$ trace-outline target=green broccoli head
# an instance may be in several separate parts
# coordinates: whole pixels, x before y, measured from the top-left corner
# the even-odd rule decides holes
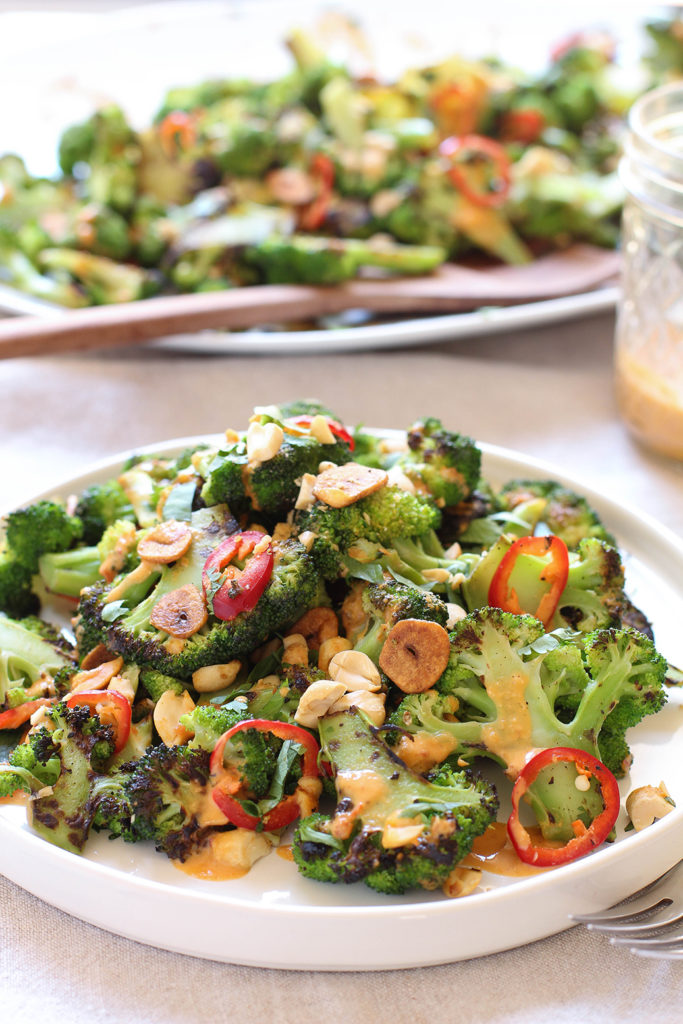
[[[82,537],[83,525],[78,517],[70,515],[63,504],[55,501],[42,500],[10,513],[7,518],[6,539],[7,551],[19,562],[33,572],[37,571],[40,556],[47,553],[67,550]]]
[[[314,880],[349,883],[359,881],[380,892],[399,894],[414,888],[435,889],[443,885],[456,865],[470,850],[474,839],[495,819],[498,803],[495,791],[485,782],[446,768],[430,781],[412,770],[393,754],[362,714],[354,710],[325,717],[320,724],[320,735],[325,755],[332,764],[339,803],[329,819],[318,814],[302,820],[296,831],[293,846],[294,858],[301,873]]]
[[[14,620],[0,613],[0,708],[6,704],[9,691],[13,693],[13,706],[21,702],[20,693],[42,679],[47,680],[64,667],[73,666],[74,658],[67,642],[53,627],[34,618]]]
[[[570,549],[575,549],[584,538],[594,537],[616,548],[616,542],[612,534],[606,529],[596,511],[590,507],[586,499],[553,480],[514,479],[510,481],[502,488],[498,497],[503,507],[510,511],[534,498],[543,498],[546,503],[539,520],[546,524],[549,532],[561,538]]]
[[[33,572],[10,552],[0,549],[0,611],[14,618],[19,618],[36,613],[40,607],[40,601],[33,589]]]
[[[440,512],[432,501],[392,485],[388,485],[346,507],[334,508],[320,501],[315,502],[311,507],[298,513],[296,521],[299,534],[310,531],[315,537],[311,552],[322,576],[333,578],[348,569],[345,558],[357,559],[354,546],[363,541],[381,545],[390,545],[398,539],[418,536],[437,527],[441,520]]]
[[[428,418],[413,425],[407,433],[408,453],[398,459],[397,463],[410,478],[425,487],[441,507],[454,507],[471,494],[479,481],[481,464],[481,451],[471,438],[446,430],[438,419]]]
[[[75,513],[83,522],[83,542],[88,545],[94,545],[99,542],[105,530],[117,520],[125,520],[136,521],[133,508],[124,489],[117,480],[109,480],[99,484],[94,484],[84,490],[79,498]]]

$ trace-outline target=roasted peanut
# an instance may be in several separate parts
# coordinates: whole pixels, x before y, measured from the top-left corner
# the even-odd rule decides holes
[[[308,647],[305,637],[297,633],[285,636],[283,640],[284,650],[282,658],[282,663],[288,665],[308,666]]]
[[[315,728],[318,722],[330,709],[345,692],[344,684],[326,680],[320,680],[310,684],[301,697],[294,718],[299,725],[310,728]]]
[[[318,652],[318,668],[322,671],[328,674],[329,665],[332,658],[337,654],[342,651],[350,650],[352,645],[348,639],[340,636],[335,636],[323,641]]]
[[[414,619],[406,619],[398,622],[390,631],[380,653],[379,665],[382,670],[404,693],[422,693],[435,684],[447,666],[450,653],[450,644],[447,631],[438,623]]]
[[[246,434],[246,446],[249,465],[257,465],[272,459],[280,449],[284,436],[282,428],[277,423],[269,422],[265,424],[255,421],[250,424]]]
[[[166,594],[155,604],[150,615],[150,623],[156,628],[174,637],[185,639],[195,634],[207,622],[208,614],[204,598],[198,589],[194,584],[187,584]]]
[[[195,671],[192,676],[192,684],[195,690],[201,693],[214,692],[230,685],[234,682],[242,666],[240,661],[236,659],[227,663],[215,665],[206,666]]]
[[[482,871],[475,868],[469,868],[461,866],[457,866],[448,876],[443,886],[443,890],[446,896],[453,898],[459,898],[468,895],[476,889],[480,883],[482,875]]]
[[[79,692],[85,690],[100,690],[105,688],[113,677],[119,673],[124,665],[122,657],[117,657],[110,661],[102,662],[93,668],[85,671],[80,671],[71,678],[70,685],[70,692]]]
[[[672,811],[675,806],[664,784],[660,783],[658,787],[647,785],[634,790],[626,797],[626,810],[635,830],[639,831],[649,826]]]
[[[381,679],[379,671],[372,660],[363,652],[352,650],[341,650],[330,660],[327,671],[332,680],[343,683],[347,690],[357,690],[378,691],[381,687]]]
[[[192,711],[195,706],[194,702],[187,691],[183,691],[182,696],[171,690],[165,690],[156,703],[153,714],[154,725],[162,741],[168,746],[181,745],[191,738],[192,734],[181,725],[179,720],[181,716]]]
[[[144,561],[159,564],[167,564],[175,561],[184,555],[190,548],[192,541],[192,531],[187,523],[174,520],[168,520],[157,525],[138,544],[138,555]]]
[[[334,466],[326,470],[317,477],[313,489],[314,496],[331,507],[340,508],[348,506],[378,490],[386,484],[388,479],[386,471],[354,463],[347,463],[340,466]]]
[[[378,727],[384,724],[386,715],[385,708],[385,694],[372,692],[365,689],[359,690],[344,692],[329,710],[332,714],[347,710],[351,707],[355,707],[364,712],[373,724]]]

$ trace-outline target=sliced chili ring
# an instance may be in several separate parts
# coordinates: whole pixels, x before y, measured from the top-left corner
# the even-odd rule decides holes
[[[567,582],[569,569],[569,559],[567,545],[559,538],[553,535],[525,536],[515,541],[505,553],[493,576],[489,587],[488,604],[516,614],[532,614],[543,622],[544,626],[548,627],[554,615]],[[538,579],[549,584],[549,588],[542,596],[535,610],[522,608],[516,591],[511,585],[511,578],[519,556],[527,555],[550,559],[541,572]]]
[[[91,691],[81,691],[73,693],[66,698],[67,707],[85,706],[94,714],[98,716],[104,725],[112,725],[114,732],[114,754],[118,754],[125,746],[130,734],[131,726],[131,705],[127,698],[117,691],[113,690],[95,690]]]
[[[602,843],[612,830],[620,811],[620,795],[617,781],[609,769],[595,757],[582,750],[571,748],[557,747],[543,750],[530,759],[519,774],[512,790],[512,812],[507,823],[508,834],[518,856],[525,863],[540,867],[546,867],[564,864],[583,856]],[[519,805],[522,798],[544,768],[563,762],[575,764],[579,773],[589,778],[594,777],[599,785],[604,808],[594,819],[588,828],[579,821],[573,823],[576,835],[561,848],[553,848],[536,845],[519,818]]]
[[[347,444],[352,452],[355,447],[355,442],[352,436],[341,423],[328,417],[325,417],[327,423],[332,434]],[[314,419],[313,415],[303,415],[292,418],[292,421],[296,426],[309,427]]]
[[[236,826],[250,830],[274,831],[285,827],[301,815],[297,796],[303,780],[318,777],[318,756],[321,749],[314,737],[304,729],[293,724],[263,719],[247,719],[238,723],[220,737],[213,751],[210,762],[211,775],[216,781],[212,790],[213,800],[229,821]],[[224,753],[226,745],[237,733],[252,729],[271,734],[283,740],[291,740],[303,746],[301,777],[293,794],[286,795],[275,807],[260,817],[247,812],[234,794],[234,784],[227,784],[227,774],[224,764]]]
[[[451,136],[443,140],[439,148],[440,154],[449,160],[448,174],[453,184],[470,202],[483,207],[497,207],[503,205],[509,193],[511,183],[510,160],[503,146],[491,138],[475,134],[459,136]],[[483,192],[473,187],[472,183],[466,172],[466,159],[470,156],[482,157],[492,165],[493,177],[497,185],[495,190]]]
[[[269,537],[257,531],[240,531],[226,538],[207,558],[202,573],[202,583],[204,595],[215,616],[224,621],[231,621],[242,612],[251,610],[256,605],[271,577],[274,563],[273,545]],[[223,573],[235,557],[244,558],[252,556],[243,570],[233,569],[228,573],[229,577],[216,590],[211,577]],[[251,553],[258,547],[256,555]]]

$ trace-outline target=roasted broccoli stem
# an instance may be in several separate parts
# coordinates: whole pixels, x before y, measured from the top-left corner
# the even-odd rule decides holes
[[[423,693],[405,696],[390,721],[402,730],[394,750],[409,763],[424,771],[440,760],[460,764],[482,757],[493,758],[514,780],[532,751],[556,746],[583,749],[604,762],[615,775],[623,775],[629,764],[625,730],[642,718],[661,709],[667,698],[663,687],[667,665],[648,638],[632,630],[600,629],[586,635],[564,630],[545,635],[543,625],[531,616],[519,616],[493,608],[481,608],[455,624],[451,637],[452,651],[447,669],[434,687]],[[579,817],[587,826],[599,810],[595,791],[580,792],[569,774],[559,785],[544,787],[543,802],[533,805],[545,837],[567,840],[572,834],[571,822]]]
[[[407,767],[380,738],[377,730],[356,709],[324,717],[319,728],[323,749],[333,768],[338,798],[337,807],[330,818],[318,813],[303,820],[296,829],[293,845],[295,863],[304,876],[319,881],[350,883],[360,881],[379,892],[398,894],[414,888],[436,889],[445,883],[450,873],[470,850],[474,839],[495,819],[498,803],[495,791],[486,783],[460,771],[443,770],[432,782]]]

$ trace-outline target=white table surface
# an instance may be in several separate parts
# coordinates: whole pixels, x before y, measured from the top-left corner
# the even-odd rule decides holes
[[[494,444],[511,447],[551,462],[590,485],[653,516],[683,534],[683,466],[659,459],[636,445],[623,427],[613,401],[611,365],[613,318],[605,316],[525,332],[389,353],[273,358],[210,357],[145,350],[0,362],[0,505],[11,506],[79,471],[90,462],[130,447],[179,436],[217,431],[244,422],[253,405],[316,395],[350,422],[403,427],[422,414],[439,415],[448,426]],[[0,1020],[108,1024],[114,1022],[276,1021],[298,1023],[321,1020],[366,1024],[373,1021],[538,1024],[557,1022],[675,1022],[683,1018],[683,964],[639,960],[579,928],[523,948],[460,964],[396,972],[347,974],[269,971],[208,962],[142,946],[79,922],[0,878]]]

